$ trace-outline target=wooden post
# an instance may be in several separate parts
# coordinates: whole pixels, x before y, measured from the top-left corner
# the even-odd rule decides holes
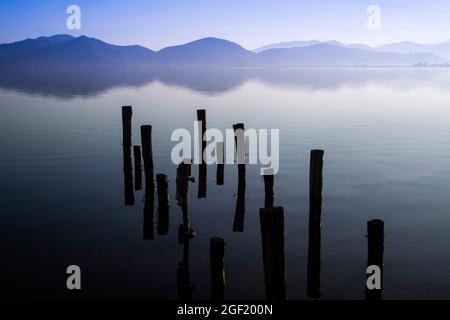
[[[137,145],[133,147],[134,158],[135,174],[135,190],[138,191],[142,189],[142,168],[141,151],[141,147]]]
[[[245,164],[245,147],[244,124],[242,123],[238,123],[233,125],[233,128],[235,136],[235,144],[237,164]]]
[[[315,203],[322,202],[322,192],[323,180],[322,176],[323,164],[323,160],[324,150],[311,150],[310,159],[310,192],[309,190],[310,203]]]
[[[233,232],[244,232],[245,207],[246,180],[246,173],[245,164],[238,164],[238,190],[237,194],[236,203],[235,215],[233,225]]]
[[[215,237],[210,239],[210,260],[211,282],[211,300],[224,300],[225,277],[224,266],[224,253],[225,243],[224,239]]]
[[[131,124],[132,118],[132,107],[130,106],[123,106],[122,109],[122,117],[123,137],[123,145],[126,146],[131,146],[132,144],[132,128]]]
[[[217,162],[218,162],[217,166],[216,181],[217,185],[223,185],[224,183],[224,143],[222,142],[218,142],[216,146]]]
[[[284,207],[275,207],[273,208],[260,208],[260,220],[262,240],[264,271],[267,300],[286,300],[286,285],[285,262],[285,245],[284,222]]]
[[[274,205],[274,190],[273,192],[274,184],[274,175],[264,175],[265,195],[265,208],[272,208]]]
[[[206,147],[206,141],[203,139],[206,131],[206,111],[203,109],[198,109],[197,112],[197,121],[201,122],[201,144],[200,148],[201,156],[201,160],[199,166],[199,174],[198,195],[198,199],[206,198],[207,192],[207,168],[206,164],[203,159],[204,151]]]
[[[152,125],[142,125],[141,130],[142,158],[144,163],[145,183],[145,191],[144,214],[144,239],[149,240],[154,239],[154,226],[153,228],[154,220],[154,184],[152,144]]]
[[[320,150],[312,150],[310,158],[310,188],[309,229],[308,255],[307,276],[307,295],[313,299],[317,299],[321,297],[320,284],[321,260],[321,218],[322,196],[323,174],[322,176],[323,166],[323,159],[324,151]]]
[[[365,296],[366,300],[381,300],[382,295],[383,281],[383,271],[384,235],[384,222],[379,219],[375,219],[367,222],[368,253],[368,259],[367,266],[375,265],[379,267],[381,272],[381,289],[375,289],[369,290],[366,284],[366,291]]]
[[[176,198],[180,207],[181,207],[183,215],[183,223],[179,227],[179,239],[180,243],[186,239],[191,239],[195,237],[196,233],[194,229],[190,227],[188,211],[188,198],[189,182],[192,182],[196,180],[191,176],[191,164],[184,161],[180,163],[177,169],[176,190]]]
[[[132,106],[123,106],[122,109],[122,116],[123,138],[123,144],[122,142],[123,150],[123,159],[124,181],[124,187],[125,205],[134,205],[135,201],[133,189],[132,163],[132,157],[131,153],[132,139],[131,137],[132,133],[131,125],[132,117]]]

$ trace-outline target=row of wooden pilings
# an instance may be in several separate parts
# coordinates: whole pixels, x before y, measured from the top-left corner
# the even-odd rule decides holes
[[[284,207],[274,206],[274,175],[264,175],[265,198],[264,207],[259,211],[261,232],[265,288],[268,300],[283,300],[287,299],[286,280],[285,235],[285,220]],[[154,239],[154,169],[152,143],[152,125],[141,125],[141,146],[133,146],[135,174],[135,182],[133,187],[132,150],[132,106],[123,106],[122,111],[123,139],[123,160],[125,205],[134,205],[134,190],[142,190],[142,158],[143,160],[145,186],[144,209],[144,239]],[[307,275],[307,296],[316,299],[321,296],[320,285],[321,259],[321,223],[324,150],[312,150],[310,156],[309,201],[309,229]],[[183,218],[178,230],[179,243],[183,246],[183,255],[177,270],[178,295],[181,300],[191,300],[194,288],[191,284],[189,266],[189,244],[196,234],[195,230],[190,226],[188,211],[188,197],[189,183],[196,181],[191,175],[191,164],[180,163],[177,169],[176,190],[176,200],[181,209]],[[224,300],[225,278],[224,266],[225,240],[219,237],[212,237],[210,241],[211,300]],[[383,220],[375,219],[367,222],[368,254],[367,266],[376,265],[383,271],[384,231]],[[168,189],[170,183],[166,174],[156,174],[158,213],[157,234],[166,235],[169,229],[169,207],[170,199]],[[233,231],[244,232],[246,173],[245,164],[238,163],[238,189]],[[198,198],[206,198],[206,164],[202,162],[199,166],[199,177]],[[381,289],[366,289],[365,299],[376,300],[381,299]],[[219,186],[224,184],[224,166],[223,162],[217,165],[216,181]],[[206,130],[206,110],[197,110],[197,120],[202,122],[202,135]],[[234,130],[243,129],[245,124],[239,123],[232,126]],[[205,149],[207,143],[203,140],[201,150]],[[218,145],[217,150],[223,149],[223,143]],[[236,135],[236,148],[239,142]]]

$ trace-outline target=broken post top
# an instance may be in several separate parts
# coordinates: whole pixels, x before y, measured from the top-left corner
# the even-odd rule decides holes
[[[233,130],[235,131],[239,129],[245,130],[244,129],[244,123],[237,123],[233,125]]]
[[[210,239],[210,243],[213,244],[224,244],[222,245],[226,244],[223,238],[217,237],[213,237]]]
[[[123,106],[122,108],[122,112],[125,112],[123,113],[127,112],[131,113],[132,111],[132,106]]]

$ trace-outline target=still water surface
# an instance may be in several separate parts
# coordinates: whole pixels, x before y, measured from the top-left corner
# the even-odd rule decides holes
[[[287,295],[289,299],[307,299],[309,151],[314,148],[325,149],[321,240],[320,299],[364,299],[367,258],[366,222],[377,217],[385,221],[383,298],[450,298],[450,71],[442,69],[286,69],[268,70],[159,71],[153,74],[103,74],[70,76],[29,74],[24,77],[0,76],[0,248],[2,282],[0,292],[3,297],[114,298],[177,299],[177,269],[183,255],[183,247],[178,242],[178,227],[182,220],[182,212],[175,199],[176,166],[170,162],[171,134],[176,127],[192,130],[197,108],[206,108],[208,126],[224,130],[241,121],[249,128],[280,128],[280,169],[275,178],[275,204],[285,208]],[[232,232],[239,176],[235,165],[225,165],[225,185],[216,185],[216,166],[208,166],[206,199],[197,199],[198,182],[189,185],[189,221],[197,233],[189,248],[189,268],[194,299],[208,299],[210,294],[209,238],[216,236],[225,238],[225,299],[265,299],[259,210],[264,204],[264,186],[257,165],[247,166],[244,232]],[[124,206],[121,109],[123,105],[133,105],[133,144],[140,144],[139,126],[152,123],[155,172],[169,175],[171,197],[169,233],[163,236],[156,233],[157,216],[155,212],[155,240],[143,240],[144,191],[135,191],[135,206]],[[66,267],[73,263],[82,268],[82,292],[69,292],[66,288]],[[193,166],[193,175],[198,176],[198,168]]]

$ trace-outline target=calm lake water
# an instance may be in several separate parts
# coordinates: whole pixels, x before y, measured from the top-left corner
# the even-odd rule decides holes
[[[115,298],[178,299],[177,269],[183,257],[183,246],[178,243],[178,228],[182,221],[182,212],[176,201],[176,166],[170,160],[172,130],[184,127],[192,131],[197,109],[206,108],[207,126],[224,130],[241,121],[249,128],[280,128],[280,171],[275,177],[275,205],[285,207],[287,299],[307,299],[307,279],[309,212],[309,152],[315,148],[324,149],[322,225],[321,232],[320,299],[364,299],[367,259],[367,221],[378,217],[385,222],[383,299],[450,298],[450,69],[296,69],[274,70],[247,69],[243,70],[159,70],[151,73],[99,72],[94,75],[81,72],[43,75],[37,71],[24,75],[0,76],[0,213],[1,297],[56,298]],[[216,166],[208,166],[206,198],[197,199],[198,181],[189,186],[189,221],[198,234],[189,244],[189,270],[194,299],[209,299],[210,293],[209,238],[217,236],[225,239],[225,299],[265,299],[265,293],[259,210],[264,204],[264,186],[257,165],[247,165],[244,232],[233,232],[238,176],[237,166],[225,165],[225,185],[216,185]],[[157,235],[158,216],[155,209],[154,240],[144,240],[144,191],[134,191],[135,206],[124,206],[121,109],[123,105],[133,105],[133,144],[140,144],[139,126],[152,124],[155,173],[166,173],[170,180],[170,217],[168,235]],[[66,266],[78,264],[82,271],[82,290],[75,292],[66,290]],[[192,175],[198,176],[198,166],[193,166]]]

